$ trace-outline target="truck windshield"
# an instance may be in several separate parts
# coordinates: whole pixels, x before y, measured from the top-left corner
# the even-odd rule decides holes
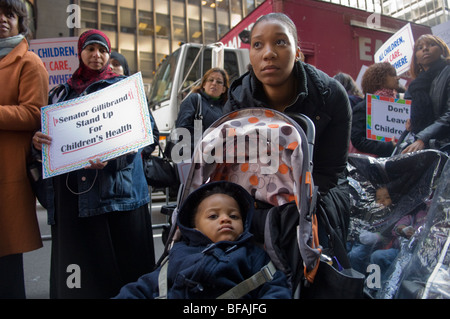
[[[157,104],[170,98],[171,89],[173,84],[174,77],[173,75],[175,71],[177,60],[179,53],[179,49],[165,59],[158,69],[156,73],[153,81],[151,90],[149,96],[149,102],[151,106]]]

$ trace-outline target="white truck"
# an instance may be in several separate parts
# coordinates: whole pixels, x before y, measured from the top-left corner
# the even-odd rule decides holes
[[[199,83],[204,73],[209,69],[213,67],[221,67],[226,70],[230,78],[230,83],[241,75],[246,72],[249,62],[249,53],[248,49],[226,48],[220,43],[205,45],[193,43],[187,43],[181,45],[178,49],[166,57],[161,63],[156,71],[148,98],[149,106],[155,119],[157,125],[162,139],[169,135],[171,131],[174,127],[182,100],[190,93],[191,88]]]

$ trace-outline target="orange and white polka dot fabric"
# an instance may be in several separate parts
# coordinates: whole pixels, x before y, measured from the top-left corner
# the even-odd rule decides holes
[[[273,111],[265,109],[246,109],[238,111],[240,117],[236,117],[237,112],[233,112],[227,117],[223,118],[205,133],[194,153],[194,165],[189,193],[208,181],[227,180],[239,184],[249,191],[256,199],[277,206],[293,201],[298,199],[297,186],[301,181],[303,154],[301,147],[301,137],[295,126],[290,123]]]

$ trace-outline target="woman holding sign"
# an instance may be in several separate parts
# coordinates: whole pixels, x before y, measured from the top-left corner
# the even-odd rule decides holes
[[[411,75],[414,79],[411,83],[404,97],[411,99],[411,118],[406,127],[415,134],[415,142],[405,148],[402,153],[407,153],[429,148],[440,148],[446,144],[450,143],[450,50],[444,41],[438,37],[430,34],[420,36],[415,43],[410,71]]]
[[[389,157],[393,153],[395,146],[394,142],[377,141],[368,139],[366,132],[366,120],[367,114],[366,110],[367,98],[355,105],[353,110],[351,140],[351,146],[350,151],[353,153],[365,153],[377,157]],[[391,64],[386,62],[372,64],[364,73],[361,84],[364,94],[372,94],[392,98],[396,98],[399,87],[399,78],[396,73],[396,69]]]
[[[34,131],[38,129],[40,124],[40,108],[46,104],[48,91],[48,74],[39,57],[29,50],[26,37],[29,33],[26,7],[23,2],[18,0],[12,1],[0,0],[0,145],[0,163],[1,169],[0,180],[0,298],[26,298],[25,291],[23,267],[23,253],[31,251],[42,247],[42,243],[36,213],[36,201],[27,175],[26,162],[30,152],[30,140]]]
[[[154,263],[154,252],[152,230],[148,206],[149,200],[148,187],[143,173],[141,151],[121,156],[108,162],[90,161],[91,166],[86,168],[47,179],[45,205],[48,210],[52,233],[52,247],[50,285],[50,298],[109,298],[117,294],[120,288],[127,282],[135,281],[139,276],[152,270]],[[97,30],[89,30],[81,35],[78,42],[79,67],[67,83],[57,87],[50,92],[49,103],[61,102],[100,90],[125,78],[112,72],[109,65],[111,43],[105,34]],[[42,150],[42,143],[51,144],[51,137],[38,132],[33,139],[34,148]]]

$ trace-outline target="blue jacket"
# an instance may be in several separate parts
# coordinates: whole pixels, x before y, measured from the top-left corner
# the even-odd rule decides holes
[[[199,231],[189,226],[193,209],[198,202],[201,195],[205,190],[209,189],[215,184],[229,182],[215,182],[204,185],[189,195],[179,211],[177,224],[180,230],[182,239],[174,244],[169,253],[169,264],[167,273],[168,299],[214,299],[257,272],[271,260],[264,250],[251,241],[252,237],[249,231],[253,210],[253,200],[250,195],[237,184],[233,184],[241,190],[237,199],[238,203],[245,203],[248,208],[245,221],[243,234],[235,241],[223,241],[214,243]],[[159,296],[158,279],[160,268],[153,272],[145,275],[136,282],[124,286],[116,298],[121,299],[152,299]],[[275,274],[273,280],[266,283],[243,297],[245,298],[262,299],[266,298],[287,299],[291,298],[291,291],[288,287],[286,276],[279,269]]]
[[[150,201],[148,187],[143,171],[143,167],[141,155],[141,149],[136,153],[129,153],[109,161],[105,168],[101,170],[92,170],[82,169],[69,173],[77,178],[78,189],[73,191],[82,192],[93,186],[88,192],[78,195],[79,213],[79,217],[88,217],[115,211],[126,211],[133,210],[148,203]],[[54,224],[54,191],[52,178],[42,180],[43,185],[41,194],[37,194],[40,202],[48,210],[48,224]],[[53,89],[49,95],[49,104],[67,100],[77,96],[71,96],[69,87],[66,83]],[[116,77],[109,79],[99,81],[90,85],[81,95],[89,94],[104,88],[123,79],[125,77]]]

